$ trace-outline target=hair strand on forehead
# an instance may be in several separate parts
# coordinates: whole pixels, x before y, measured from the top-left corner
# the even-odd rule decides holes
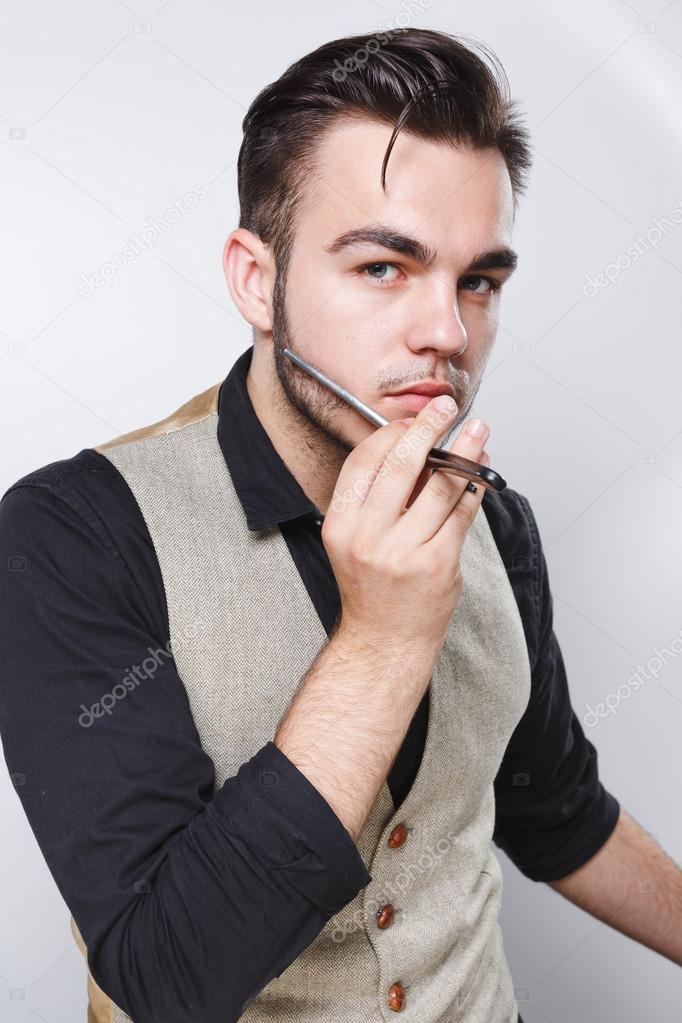
[[[393,127],[380,172],[381,187],[385,189],[387,163],[399,132],[403,129],[423,140],[480,148],[496,148],[501,153],[509,173],[515,208],[526,187],[532,160],[528,133],[510,96],[507,76],[497,57],[484,44],[430,29],[408,28],[341,38],[324,44],[295,62],[256,96],[242,122],[243,134],[237,165],[240,212],[239,226],[251,231],[272,248],[278,273],[285,278],[304,189],[314,178],[316,150],[325,133],[342,117],[365,117]]]

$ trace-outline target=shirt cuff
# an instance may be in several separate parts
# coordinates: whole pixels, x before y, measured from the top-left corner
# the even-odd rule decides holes
[[[268,741],[252,758],[240,766],[236,776],[229,778],[215,796],[214,806],[254,854],[283,875],[293,888],[330,917],[347,905],[372,879],[353,839],[329,804],[308,779],[272,741]]]

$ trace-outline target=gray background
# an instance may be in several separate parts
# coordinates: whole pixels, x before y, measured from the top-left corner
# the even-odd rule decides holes
[[[682,357],[679,317],[682,264],[682,0],[489,2],[354,0],[325,8],[309,2],[226,5],[213,0],[21,2],[0,5],[0,280],[0,409],[3,443],[0,477],[2,491],[27,471],[163,417],[225,374],[251,335],[231,301],[221,269],[221,245],[237,221],[235,164],[244,112],[256,92],[299,56],[330,38],[411,24],[482,39],[499,54],[532,128],[536,162],[513,239],[522,259],[503,301],[501,329],[475,411],[492,424],[491,463],[533,504],[545,548],[555,602],[555,627],[564,653],[574,705],[580,717],[609,696],[613,711],[585,730],[598,749],[603,782],[676,860],[682,859],[679,781],[682,701],[678,655],[682,625],[679,521],[682,513],[682,428],[678,396]],[[682,970],[591,917],[542,884],[529,882],[498,852],[505,875],[502,927],[525,1023],[682,1021]],[[0,920],[0,1023],[85,1020],[85,964],[72,940],[66,907],[43,861],[5,768],[0,778],[2,913]],[[87,283],[133,236],[199,186],[207,195],[91,295]],[[637,690],[627,681],[637,664],[648,666],[649,679]],[[591,290],[584,285],[611,265],[611,284]],[[641,253],[636,260],[627,251],[637,234]]]

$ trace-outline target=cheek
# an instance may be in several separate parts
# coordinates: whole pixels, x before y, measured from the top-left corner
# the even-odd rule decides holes
[[[338,275],[328,275],[313,272],[305,286],[300,278],[291,282],[287,290],[287,307],[292,333],[303,345],[339,347],[344,357],[351,356],[361,362],[370,344],[373,351],[379,350],[384,340],[389,344],[405,315],[387,303],[378,301],[376,295],[366,293],[357,280],[351,275],[339,279]]]
[[[286,291],[286,306],[291,328],[300,336],[311,336],[319,332],[326,334],[343,307],[343,295],[346,287],[341,287],[338,279],[314,264],[304,265],[298,262],[290,268]]]
[[[482,305],[476,306],[472,302],[460,304],[460,317],[467,334],[470,349],[474,349],[487,355],[494,344],[499,324],[499,302],[493,301],[486,306]]]

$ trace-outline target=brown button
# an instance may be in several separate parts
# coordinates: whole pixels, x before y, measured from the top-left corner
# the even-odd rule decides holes
[[[386,928],[393,922],[395,911],[392,904],[385,904],[377,913],[377,926],[382,929]]]
[[[388,1007],[393,1011],[400,1011],[403,1009],[405,1002],[405,990],[398,982],[391,985],[387,1001]]]
[[[392,831],[388,838],[387,843],[390,848],[396,848],[402,846],[407,839],[408,831],[404,823],[399,823]]]

